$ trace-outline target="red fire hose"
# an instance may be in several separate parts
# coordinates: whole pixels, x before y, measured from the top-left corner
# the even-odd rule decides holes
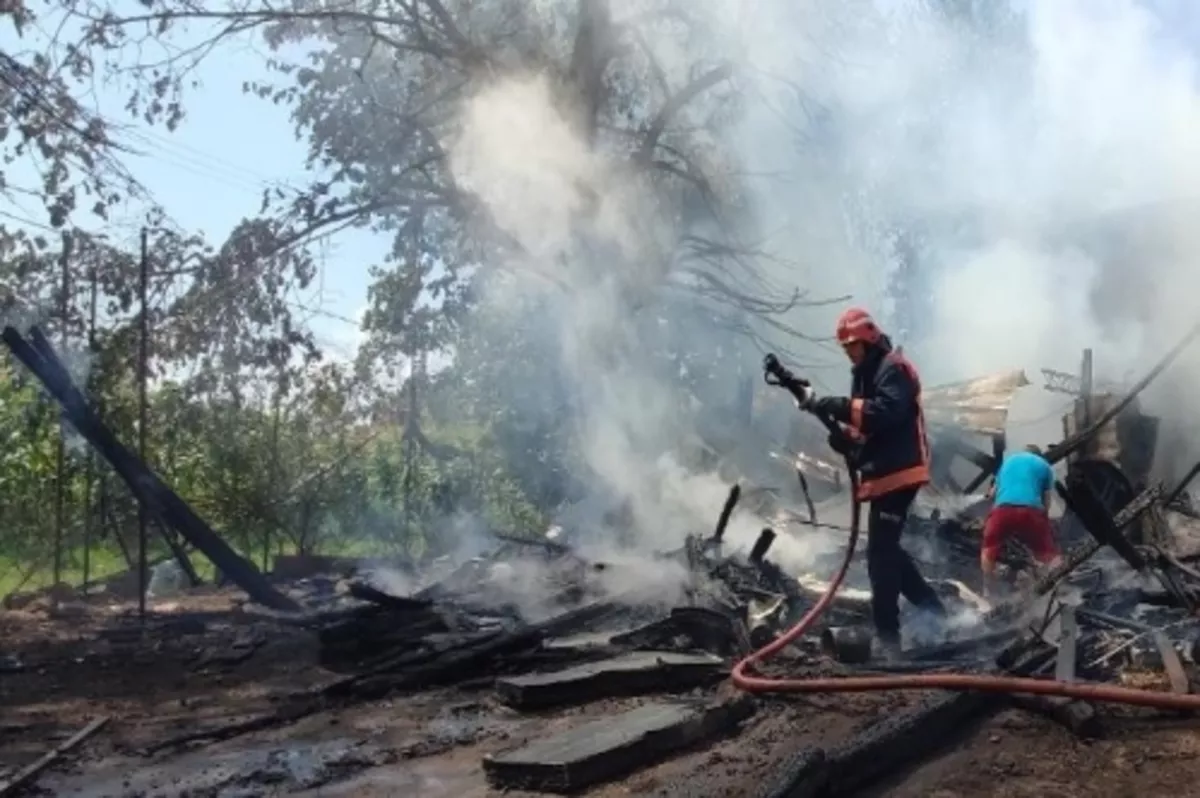
[[[1200,695],[1166,693],[1101,684],[1066,683],[1047,679],[947,673],[913,675],[821,678],[808,679],[764,677],[752,674],[754,667],[773,656],[806,633],[827,609],[842,584],[851,563],[859,535],[861,504],[854,498],[850,528],[850,537],[845,558],[825,593],[798,623],[770,644],[750,654],[735,665],[731,673],[732,682],[741,690],[753,693],[817,693],[936,689],[1010,694],[1015,693],[1036,694],[1165,709],[1200,710]],[[856,495],[857,481],[851,468],[852,496]]]

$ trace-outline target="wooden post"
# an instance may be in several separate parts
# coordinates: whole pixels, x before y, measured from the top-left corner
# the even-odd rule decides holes
[[[84,512],[82,533],[83,539],[83,575],[81,591],[86,595],[90,578],[90,550],[94,519],[93,495],[95,476],[95,453],[92,447],[88,445],[86,462]],[[98,300],[98,278],[94,265],[90,271],[90,287],[89,320],[87,338],[87,349],[89,360],[89,370],[97,353],[96,331]]]
[[[141,230],[141,252],[139,274],[139,296],[141,311],[139,323],[139,348],[137,366],[139,419],[138,442],[139,456],[143,463],[147,463],[148,383],[149,330],[148,286],[149,270],[148,236],[147,229]],[[138,503],[138,571],[139,617],[144,620],[146,608],[147,572],[148,514],[143,502]]]
[[[284,383],[285,366],[282,362],[279,367],[273,400],[272,416],[272,459],[271,463],[272,485],[279,485],[281,480],[280,467],[280,455],[279,450],[280,438],[281,411]],[[269,514],[263,529],[262,550],[262,568],[264,573],[269,573],[271,569],[270,554],[271,556],[272,526],[276,517],[275,513],[277,505],[268,504]]]
[[[1090,425],[1092,396],[1094,392],[1093,350],[1088,348],[1083,351],[1080,372],[1080,398],[1082,409],[1080,420],[1080,429],[1085,429]]]
[[[60,416],[59,425],[59,435],[56,456],[56,482],[53,569],[53,582],[56,586],[62,582],[65,528],[66,522],[66,481],[65,450],[67,430],[65,421]],[[59,308],[60,328],[60,347],[65,354],[67,348],[69,319],[70,267],[72,240],[68,232],[62,231],[61,243],[60,263],[61,271],[61,282]]]

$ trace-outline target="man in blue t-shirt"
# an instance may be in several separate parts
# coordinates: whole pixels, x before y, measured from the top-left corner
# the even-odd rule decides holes
[[[1036,560],[1043,565],[1052,565],[1060,556],[1048,514],[1055,480],[1052,466],[1043,458],[1039,446],[1028,446],[1025,451],[1012,454],[1004,459],[989,493],[994,502],[985,524],[981,552],[981,568],[983,573],[985,594],[992,592],[996,564],[1006,539],[1015,537],[1031,550]]]

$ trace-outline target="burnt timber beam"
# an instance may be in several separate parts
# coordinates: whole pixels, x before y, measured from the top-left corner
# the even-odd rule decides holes
[[[274,588],[252,563],[239,555],[154,473],[121,443],[90,406],[82,392],[74,385],[67,370],[49,343],[35,326],[29,336],[40,344],[36,348],[13,327],[6,327],[0,337],[22,364],[42,382],[48,392],[59,402],[67,419],[124,480],[137,500],[178,532],[190,544],[202,553],[255,601],[269,608],[282,611],[297,611],[301,608],[296,602]]]
[[[874,722],[859,734],[828,748],[810,747],[803,750],[785,767],[784,771],[759,794],[760,798],[828,798],[854,794],[889,776],[900,768],[909,766],[940,748],[950,735],[960,732],[964,726],[1005,706],[1004,696],[965,692],[940,695],[924,702],[915,709]],[[997,658],[997,669],[1019,675],[1032,675],[1044,669],[1051,660],[1052,650],[1035,641],[1021,639],[1008,646]]]
[[[1186,694],[1191,692],[1191,684],[1188,674],[1174,645],[1162,630],[1157,630],[1152,633],[1152,639],[1157,649],[1173,692],[1179,694]]]
[[[1093,355],[1092,351],[1089,347],[1083,351],[1080,372],[1079,396],[1082,401],[1082,426],[1089,426],[1091,419],[1091,400],[1094,390]]]
[[[1075,682],[1077,673],[1078,625],[1075,608],[1068,604],[1063,604],[1060,609],[1059,620],[1061,629],[1056,660],[1055,679],[1062,682]]]
[[[1101,726],[1098,714],[1091,703],[1064,697],[1020,694],[1010,697],[1014,706],[1046,717],[1060,724],[1079,737],[1087,739],[1098,738],[1101,734]],[[1058,681],[1067,683],[1077,681],[1077,657],[1080,629],[1078,621],[1078,607],[1067,603],[1059,603],[1054,623],[1058,628],[1056,644],[1058,649],[1055,661],[1054,678]]]
[[[1103,729],[1099,714],[1090,703],[1063,697],[1020,694],[1009,697],[1011,704],[1016,708],[1043,716],[1061,725],[1075,735],[1083,739],[1096,739],[1103,736]]]
[[[1056,483],[1056,490],[1068,508],[1100,546],[1108,545],[1136,571],[1143,572],[1147,566],[1146,560],[1120,531],[1121,527],[1109,513],[1088,483],[1082,479],[1073,479],[1069,474],[1067,484]]]
[[[494,685],[499,702],[516,710],[535,710],[566,705],[578,705],[620,696],[631,696],[654,692],[669,691],[677,692],[710,685],[723,678],[729,673],[723,659],[711,655],[691,654],[666,651],[635,652],[604,660],[572,666],[559,671],[526,674],[499,678]]]
[[[1068,477],[1068,484],[1065,488],[1060,482],[1056,487],[1067,506],[1075,515],[1100,546],[1109,545],[1136,572],[1152,576],[1159,581],[1177,605],[1192,611],[1197,607],[1191,593],[1175,578],[1168,557],[1154,546],[1144,547],[1150,556],[1145,555],[1121,533],[1121,525],[1115,517],[1110,516],[1089,485],[1084,480],[1074,480]]]
[[[60,383],[74,389],[69,373],[62,364],[48,338],[35,326],[30,332],[30,346],[50,376]],[[164,520],[160,512],[150,507],[150,514],[153,526],[167,545],[176,561],[193,587],[199,585],[201,581],[185,549],[170,531],[170,527]],[[134,559],[129,555],[124,541],[118,533],[116,536],[131,569],[135,567]],[[82,397],[84,406],[90,407],[85,397]],[[68,416],[64,410],[64,417]]]
[[[515,750],[484,756],[483,769],[488,785],[501,790],[523,790],[564,794],[577,793],[591,786],[616,779],[682,749],[695,746],[718,735],[728,733],[738,724],[754,713],[755,701],[748,696],[741,696],[707,707],[694,701],[676,701],[645,704],[619,715],[593,720],[555,735],[538,738]]]

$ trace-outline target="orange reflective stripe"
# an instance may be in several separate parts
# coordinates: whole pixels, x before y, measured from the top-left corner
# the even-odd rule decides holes
[[[928,465],[923,464],[885,475],[877,479],[867,480],[860,483],[858,494],[858,500],[863,501],[906,488],[921,486],[930,483],[930,475]]]
[[[852,398],[850,402],[850,426],[858,430],[863,430],[863,417],[865,404],[865,400],[861,398]]]

